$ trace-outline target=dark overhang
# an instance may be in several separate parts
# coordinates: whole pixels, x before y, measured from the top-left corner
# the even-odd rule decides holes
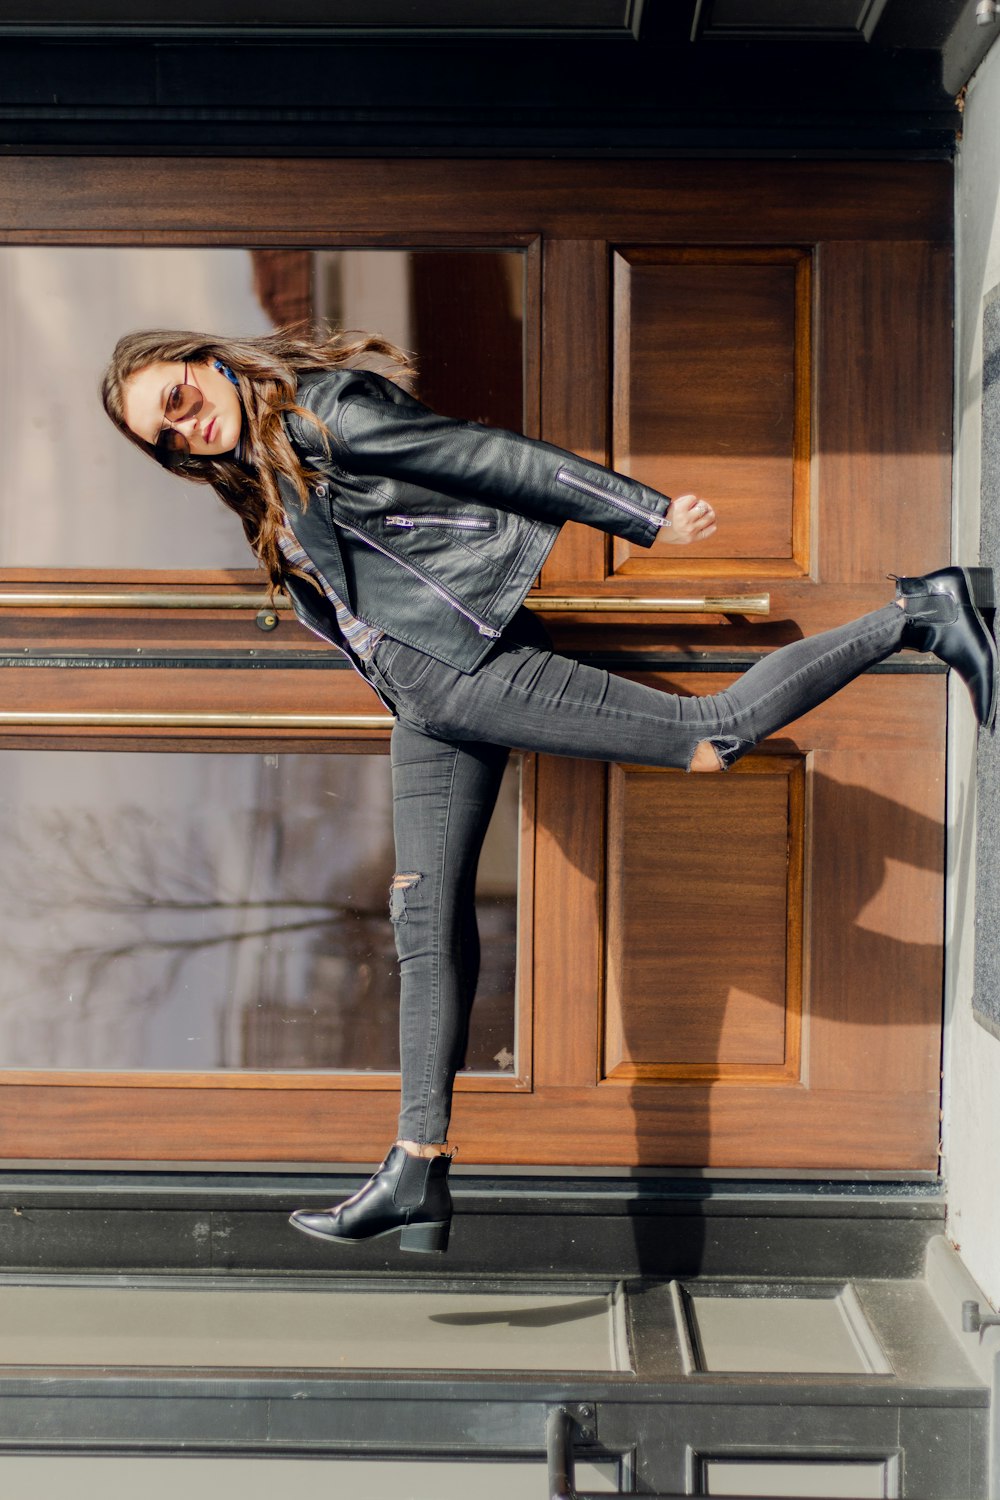
[[[168,7],[134,0],[0,0],[0,35],[91,39],[110,38],[225,38],[286,40],[325,39],[388,41],[574,38],[633,41],[638,37],[644,0],[509,0],[172,0]]]
[[[951,154],[961,125],[960,92],[1000,30],[992,0],[170,0],[0,0],[0,151],[179,154],[676,156],[680,155],[938,156]]]

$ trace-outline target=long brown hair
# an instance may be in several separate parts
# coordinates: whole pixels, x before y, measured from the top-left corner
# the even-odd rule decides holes
[[[235,375],[243,415],[239,460],[231,453],[213,456],[189,454],[171,465],[171,471],[192,482],[210,485],[241,521],[248,541],[267,573],[273,588],[280,583],[284,563],[277,539],[285,515],[277,478],[283,474],[294,486],[304,506],[307,502],[310,471],[303,467],[282,425],[281,414],[292,410],[317,426],[322,443],[329,448],[329,435],[315,416],[295,403],[299,372],[345,368],[374,368],[403,381],[414,372],[409,356],[380,335],[336,333],[296,324],[259,337],[234,338],[194,332],[153,330],[127,334],[118,341],[102,378],[101,395],[105,411],[121,433],[155,460],[155,446],[131,431],[124,418],[124,383],[141,369],[158,362],[201,363],[219,360]]]

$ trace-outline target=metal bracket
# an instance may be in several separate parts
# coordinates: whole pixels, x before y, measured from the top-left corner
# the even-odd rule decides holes
[[[580,1423],[580,1432],[592,1438],[596,1437],[595,1408],[588,1404],[568,1404],[549,1409],[546,1421],[546,1444],[548,1479],[548,1494],[551,1500],[585,1500],[576,1489],[573,1444],[576,1426]]]
[[[962,1331],[969,1333],[977,1333],[988,1327],[1000,1327],[1000,1315],[994,1314],[983,1314],[977,1300],[965,1300],[962,1305]]]
[[[594,1405],[587,1403],[567,1403],[563,1409],[575,1427],[577,1436],[583,1441],[596,1442],[597,1438],[597,1411]]]

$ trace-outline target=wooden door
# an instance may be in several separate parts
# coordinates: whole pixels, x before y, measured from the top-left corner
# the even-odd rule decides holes
[[[721,515],[718,537],[701,549],[632,549],[580,528],[566,527],[535,597],[559,643],[664,688],[701,693],[725,685],[760,652],[884,603],[887,571],[920,571],[947,557],[950,429],[950,171],[942,164],[407,162],[84,162],[37,158],[0,166],[0,217],[8,242],[256,244],[263,247],[410,246],[514,250],[524,258],[522,428],[669,490],[694,487],[714,497]],[[941,991],[944,677],[912,656],[870,673],[719,778],[546,758],[522,767],[514,1044],[501,1069],[460,1078],[453,1134],[468,1161],[919,1173],[936,1169]],[[2,743],[59,759],[60,750],[350,754],[384,748],[387,728],[362,682],[328,665],[290,622],[256,633],[253,611],[217,607],[254,587],[250,572],[22,570],[5,581]],[[396,1079],[376,1066],[293,1072],[281,1065],[138,1071],[101,1068],[10,1068],[0,1087],[5,1153],[23,1158],[321,1161],[376,1158],[394,1131]],[[53,588],[203,591],[205,610],[25,608],[9,597]],[[126,641],[150,666],[99,659]],[[204,653],[230,651],[229,668],[210,671]],[[661,611],[636,601],[685,601]]]

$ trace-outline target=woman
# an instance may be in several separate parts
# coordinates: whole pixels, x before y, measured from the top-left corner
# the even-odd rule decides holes
[[[549,444],[435,414],[371,365],[407,375],[407,358],[380,338],[312,342],[281,331],[245,340],[156,331],[122,338],[104,375],[103,402],[112,421],[131,441],[183,478],[210,485],[237,515],[273,586],[287,589],[301,622],[344,651],[396,717],[391,744],[397,870],[389,896],[401,974],[400,1034],[402,1101],[398,1139],[368,1184],[338,1209],[292,1213],[295,1228],[330,1241],[354,1241],[398,1231],[402,1250],[444,1251],[451,1217],[446,1140],[454,1075],[463,1058],[479,958],[474,908],[475,871],[509,748],[709,771],[725,769],[760,741],[902,646],[935,653],[966,680],[980,724],[994,722],[997,677],[992,570],[948,567],[922,578],[899,577],[896,600],[855,622],[771,652],[723,693],[679,698],[555,655],[522,602],[565,520],[578,520],[647,547],[659,536],[680,546],[715,534],[715,511],[692,494],[673,499]]]

